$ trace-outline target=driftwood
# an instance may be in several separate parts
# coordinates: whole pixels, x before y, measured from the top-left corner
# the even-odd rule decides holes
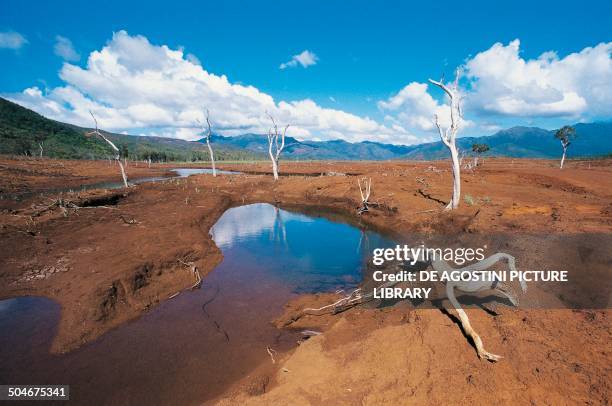
[[[116,208],[110,207],[103,205],[95,205],[87,206],[79,205],[73,201],[61,196],[53,199],[49,198],[46,199],[51,203],[44,205],[32,205],[31,207],[33,211],[30,215],[30,217],[38,217],[56,208],[60,208],[64,217],[67,217],[71,210],[73,212],[78,214],[78,211],[82,209],[96,209],[100,208],[112,210],[116,210]]]
[[[471,281],[446,282],[446,294],[452,306],[457,312],[464,331],[474,342],[479,357],[495,362],[503,358],[485,350],[481,339],[471,325],[468,317],[455,296],[455,290],[470,293],[486,291],[492,291],[500,294],[509,299],[514,306],[518,306],[518,297],[509,285],[500,281],[492,281],[485,278],[481,280],[476,279]],[[401,282],[389,281],[378,286],[366,293],[361,288],[357,289],[333,303],[317,308],[304,308],[299,315],[293,317],[291,323],[306,315],[320,316],[327,314],[336,314],[370,301],[374,299],[374,289],[378,289],[392,287]],[[507,253],[497,253],[483,260],[461,268],[454,268],[442,260],[432,260],[429,264],[435,273],[453,272],[451,271],[468,272],[477,275],[491,267],[501,260],[506,260],[511,271],[516,271],[515,258]],[[520,283],[523,294],[527,289],[526,283],[521,279]]]
[[[429,200],[430,200],[434,201],[443,205],[446,205],[447,203],[443,201],[432,196],[428,193],[423,190],[423,189],[420,188],[416,190],[421,196]]]
[[[360,192],[362,202],[362,206],[358,209],[357,214],[361,214],[369,210],[368,205],[370,204],[369,199],[371,192],[371,182],[372,184],[371,178],[367,179],[368,178],[358,179],[358,184]],[[363,190],[362,187],[362,182],[363,184]]]
[[[472,327],[470,323],[467,315],[457,300],[454,293],[455,289],[468,293],[480,292],[490,290],[497,292],[508,298],[514,306],[518,306],[518,299],[516,294],[510,286],[500,281],[491,281],[484,278],[480,281],[468,281],[452,282],[450,281],[446,283],[446,293],[449,300],[453,307],[457,312],[462,326],[466,334],[473,339],[479,357],[495,362],[503,357],[489,352],[485,350],[481,338]],[[473,274],[479,274],[491,267],[500,260],[507,260],[510,271],[516,271],[515,262],[515,258],[509,254],[503,253],[497,253],[483,260],[461,268],[453,268],[442,260],[436,260],[432,261],[431,266],[437,273],[452,272],[452,271],[469,272]],[[525,281],[521,280],[520,282],[523,293],[526,293],[527,287]]]
[[[267,345],[266,349],[271,358],[272,363],[275,364],[276,362],[274,355],[275,353],[276,355],[277,351],[268,346]]]
[[[182,259],[178,259],[178,262],[185,266],[189,268],[196,280],[196,282],[192,285],[190,289],[198,289],[200,288],[202,283],[202,279],[198,269],[194,262],[191,261],[187,262],[186,258]]]
[[[132,218],[131,219],[125,218],[127,217],[123,215],[119,215],[119,218],[126,224],[132,225],[134,224],[138,224],[138,222],[136,219]]]

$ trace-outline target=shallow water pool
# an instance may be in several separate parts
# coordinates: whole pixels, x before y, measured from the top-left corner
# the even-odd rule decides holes
[[[50,355],[48,351],[59,317],[59,306],[49,299],[26,297],[0,301],[0,378],[1,383],[70,384],[71,401],[89,404],[195,404],[219,396],[232,383],[245,376],[262,362],[270,362],[266,346],[282,351],[294,348],[297,338],[297,332],[277,329],[269,322],[281,314],[283,305],[298,293],[330,291],[354,287],[360,282],[363,263],[373,248],[393,245],[391,241],[376,233],[358,228],[322,215],[307,215],[277,208],[268,204],[255,204],[228,209],[210,231],[225,258],[204,280],[200,290],[188,291],[162,303],[138,319],[112,330],[95,341],[65,355]]]

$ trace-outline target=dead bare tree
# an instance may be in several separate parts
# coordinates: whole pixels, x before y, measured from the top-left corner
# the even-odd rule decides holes
[[[560,164],[560,169],[563,169],[564,163],[566,157],[567,149],[571,143],[571,139],[576,137],[576,133],[574,128],[570,126],[565,126],[555,132],[555,138],[559,139],[563,148],[563,152]]]
[[[461,189],[460,176],[461,169],[456,144],[456,137],[459,127],[462,114],[458,89],[459,73],[457,69],[455,80],[452,85],[448,86],[442,80],[436,81],[429,79],[429,82],[441,88],[449,98],[449,102],[451,123],[450,126],[443,130],[440,123],[438,115],[434,114],[434,121],[442,141],[450,151],[452,164],[453,184],[453,194],[451,200],[444,210],[450,210],[455,209],[459,206]]]
[[[362,201],[362,206],[358,210],[358,215],[368,211],[369,199],[371,192],[371,182],[372,184],[371,178],[363,178],[358,180],[358,184]],[[363,187],[361,186],[363,182]]]
[[[97,120],[92,112],[90,110],[90,114],[95,122],[95,130],[87,133],[88,136],[95,135],[100,137],[109,144],[115,153],[115,159],[120,168],[123,181],[126,188],[129,187],[126,173],[123,165],[121,161],[121,156],[119,148],[111,141],[107,138],[99,131],[98,126]]]
[[[42,158],[43,156],[43,147],[44,141],[42,141],[38,143],[39,147],[40,153],[39,157]]]
[[[209,117],[209,112],[207,108],[206,113],[206,117],[207,129],[205,129],[202,123],[198,119],[197,121],[202,129],[206,142],[209,152],[212,168],[212,173],[215,178],[216,176],[216,170],[214,157],[213,150],[211,146],[212,128]]]
[[[272,162],[272,167],[274,178],[274,180],[278,180],[279,166],[279,158],[282,151],[284,149],[286,132],[290,125],[286,125],[281,135],[279,132],[278,127],[272,115],[268,113],[268,115],[272,122],[273,126],[269,129],[268,133],[269,155]],[[279,146],[279,136],[281,140]]]

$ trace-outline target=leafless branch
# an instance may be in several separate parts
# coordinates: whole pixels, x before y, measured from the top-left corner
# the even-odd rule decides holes
[[[123,181],[126,188],[128,187],[128,182],[127,177],[124,166],[121,161],[120,152],[116,145],[101,133],[98,128],[98,124],[97,120],[92,111],[89,111],[94,121],[95,125],[95,130],[86,134],[89,136],[94,135],[101,138],[111,146],[115,153],[115,159],[118,164],[120,168]]]

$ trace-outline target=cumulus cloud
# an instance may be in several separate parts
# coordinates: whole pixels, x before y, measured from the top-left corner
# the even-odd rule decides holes
[[[75,49],[71,40],[58,34],[55,38],[54,53],[59,56],[66,61],[75,62],[80,60],[80,55]]]
[[[189,53],[186,55],[186,59],[193,64],[197,65],[201,65],[201,62],[197,56],[191,53]]]
[[[300,65],[305,68],[314,65],[318,62],[318,56],[309,50],[305,50],[299,54],[295,55],[286,63],[282,63],[279,67],[281,70],[292,67],[296,67]]]
[[[101,49],[90,54],[85,68],[65,62],[59,74],[65,84],[45,92],[36,87],[25,89],[22,93],[5,95],[10,99],[51,118],[84,126],[92,126],[89,110],[94,111],[102,128],[112,131],[128,130],[132,133],[169,136],[186,139],[199,138],[196,120],[203,120],[203,111],[208,107],[216,131],[226,135],[234,135],[248,132],[265,133],[270,124],[266,111],[275,116],[278,123],[291,123],[290,136],[320,140],[342,138],[350,141],[375,140],[396,143],[413,143],[419,140],[400,126],[387,126],[367,117],[362,117],[339,110],[323,108],[310,99],[294,101],[275,101],[273,97],[253,87],[233,83],[224,75],[213,74],[184,54],[182,49],[174,50],[164,45],[159,46],[152,44],[144,36],[132,36],[121,30]]]
[[[446,127],[450,125],[450,110],[448,106],[445,102],[440,102],[430,95],[429,91],[429,85],[425,83],[412,82],[388,99],[378,102],[378,108],[393,115],[387,115],[386,119],[391,122],[396,123],[407,128],[419,130],[423,132],[431,132],[437,130],[434,123],[434,115],[438,115],[441,126]],[[461,125],[463,128],[474,125],[471,121],[463,119]]]
[[[499,43],[467,60],[461,68],[462,76],[460,90],[464,114],[469,117],[479,116],[478,124],[468,119],[463,119],[462,128],[471,127],[479,132],[489,133],[502,127],[494,121],[506,117],[527,117],[531,120],[566,117],[578,121],[588,119],[607,118],[612,115],[612,43],[603,43],[560,58],[555,51],[545,52],[537,58],[526,60],[520,56],[520,40],[515,40],[506,45]],[[446,98],[433,98],[434,87],[424,83],[412,82],[388,99],[378,102],[378,107],[387,114],[386,120],[391,123],[397,123],[408,129],[432,133],[436,131],[432,117],[437,113],[443,126],[448,126],[450,121]],[[436,87],[435,92],[441,93]]]
[[[546,52],[535,59],[525,59],[520,56],[520,41],[517,39],[506,45],[497,42],[489,49],[480,53],[465,62],[464,71],[470,90],[466,103],[472,109],[488,114],[507,116],[552,117],[578,117],[582,115],[597,116],[610,116],[612,112],[612,42],[599,44],[561,58],[553,51]]]
[[[11,31],[7,31],[5,32],[0,32],[0,48],[4,48],[8,49],[17,50],[21,48],[28,43],[27,39],[19,33]]]

